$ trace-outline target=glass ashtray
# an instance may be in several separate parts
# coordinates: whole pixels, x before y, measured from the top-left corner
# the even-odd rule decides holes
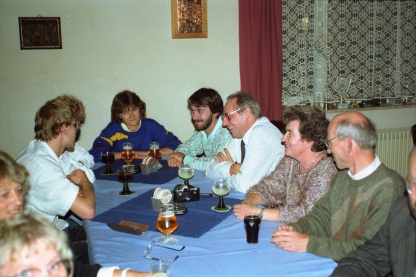
[[[174,210],[175,215],[182,215],[187,213],[187,206],[183,204],[177,203],[175,203],[173,204]]]

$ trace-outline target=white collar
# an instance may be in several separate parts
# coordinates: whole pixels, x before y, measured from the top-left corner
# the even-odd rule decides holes
[[[372,163],[365,168],[359,172],[353,175],[350,171],[349,169],[348,171],[348,175],[354,180],[360,180],[370,175],[380,166],[381,162],[377,155],[375,155],[375,158]]]

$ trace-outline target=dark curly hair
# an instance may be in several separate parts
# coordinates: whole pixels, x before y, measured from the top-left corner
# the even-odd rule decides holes
[[[119,114],[123,112],[125,109],[138,107],[140,111],[140,119],[145,119],[146,117],[146,104],[140,98],[136,93],[128,90],[125,90],[116,94],[113,100],[111,108],[111,121],[114,122],[121,123],[122,119],[120,118]]]
[[[282,120],[286,126],[290,121],[297,120],[299,121],[299,131],[303,140],[309,141],[313,141],[314,143],[311,149],[312,151],[317,152],[326,150],[325,142],[327,135],[327,130],[329,122],[326,118],[325,113],[318,108],[314,106],[289,106],[284,109],[282,117]]]
[[[218,113],[217,118],[218,118],[222,115],[223,111],[223,101],[220,95],[216,90],[209,88],[200,88],[200,89],[193,93],[188,99],[188,109],[191,110],[191,106],[202,107],[206,106],[210,109],[213,114]]]

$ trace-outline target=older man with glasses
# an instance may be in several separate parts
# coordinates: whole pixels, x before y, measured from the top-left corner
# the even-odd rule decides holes
[[[335,116],[329,125],[326,144],[328,147],[327,152],[331,154],[338,168],[347,170],[342,170],[332,179],[329,192],[316,203],[310,214],[302,218],[298,222],[276,228],[271,241],[279,248],[290,251],[299,252],[308,252],[316,255],[339,260],[374,236],[387,219],[388,211],[396,199],[403,195],[405,188],[404,179],[396,172],[386,167],[374,153],[377,142],[376,130],[374,124],[367,118],[359,112],[347,112]]]
[[[245,193],[248,189],[273,170],[277,164],[284,155],[284,147],[281,143],[282,135],[280,131],[265,117],[261,115],[259,104],[253,96],[245,92],[237,92],[227,97],[227,101],[224,107],[223,119],[223,124],[230,132],[232,138],[226,147],[223,152],[218,153],[215,159],[210,163],[206,172],[207,177],[213,179],[229,178],[231,186],[238,191]]]
[[[16,160],[25,166],[29,173],[31,186],[27,199],[27,208],[37,214],[47,219],[58,228],[67,232],[77,259],[88,262],[88,256],[85,232],[76,218],[70,216],[75,215],[81,219],[92,219],[95,214],[95,199],[93,183],[95,179],[94,172],[90,169],[94,164],[93,157],[82,147],[76,143],[80,130],[80,126],[85,120],[85,108],[81,101],[74,96],[62,95],[45,103],[37,112],[35,118],[35,138],[17,155]]]

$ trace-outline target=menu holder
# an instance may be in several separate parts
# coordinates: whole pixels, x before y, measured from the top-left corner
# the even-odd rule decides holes
[[[173,204],[172,199],[168,202],[167,203],[163,203],[160,199],[157,199],[153,197],[151,197],[152,207],[154,211],[158,211],[160,210],[160,206],[164,204]]]
[[[158,161],[152,157],[146,156],[140,165],[142,174],[148,175],[149,174],[153,172],[157,172],[158,170]]]
[[[118,224],[116,223],[110,222],[106,224],[112,229],[116,231],[132,234],[136,235],[140,235],[148,230],[150,227],[149,225],[131,221],[123,220],[121,220]]]

